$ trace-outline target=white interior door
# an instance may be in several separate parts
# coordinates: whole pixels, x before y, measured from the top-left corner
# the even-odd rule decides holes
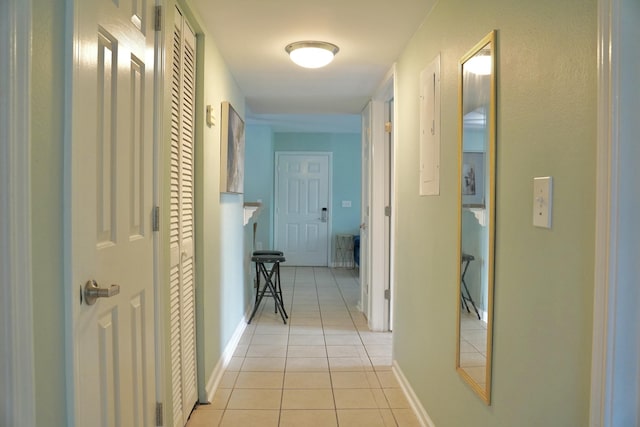
[[[176,6],[172,25],[171,78],[171,135],[170,164],[169,237],[168,241],[170,254],[169,267],[170,353],[173,426],[184,426],[197,400],[196,340],[195,321],[195,273],[194,250],[194,160],[196,69],[196,35],[180,10]]]
[[[293,153],[277,152],[276,157],[276,178],[275,247],[285,253],[287,265],[306,266],[328,266],[328,250],[330,213],[329,209],[330,191],[330,177],[331,153]]]
[[[65,197],[67,204],[65,219],[66,249],[65,256],[70,314],[70,360],[73,366],[69,398],[73,407],[71,424],[81,426],[155,426],[154,267],[151,215],[153,198],[153,121],[154,31],[152,27],[153,3],[130,0],[70,0],[68,4],[73,9],[73,65],[69,89],[72,97],[70,107],[71,133],[66,152],[69,167],[65,173]],[[105,296],[92,301],[83,291],[87,282],[95,279]]]

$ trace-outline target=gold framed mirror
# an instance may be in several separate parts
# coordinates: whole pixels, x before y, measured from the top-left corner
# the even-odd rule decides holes
[[[457,334],[456,369],[462,377],[483,400],[486,404],[490,404],[491,378],[494,264],[496,115],[496,32],[492,31],[460,59],[459,70],[459,238],[459,298],[457,302],[458,321]]]

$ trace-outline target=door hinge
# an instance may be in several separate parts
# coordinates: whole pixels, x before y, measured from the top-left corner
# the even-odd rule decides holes
[[[390,289],[385,289],[384,294],[384,299],[386,300],[390,300]]]
[[[154,13],[154,30],[157,31],[161,31],[162,29],[162,6],[155,6]]]
[[[159,206],[155,206],[153,209],[152,216],[152,231],[160,231],[159,224],[159,220],[160,210]]]
[[[391,215],[391,208],[390,206],[386,206],[385,209],[385,216],[390,217]]]
[[[392,131],[392,121],[391,123],[390,121],[385,123],[385,132],[387,133],[391,133]]]
[[[156,415],[155,413],[156,419],[156,426],[163,426],[163,405],[161,402],[157,402],[156,405]]]

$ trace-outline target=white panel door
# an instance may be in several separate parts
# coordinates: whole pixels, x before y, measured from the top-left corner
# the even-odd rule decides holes
[[[276,212],[275,216],[276,228],[275,244],[277,250],[282,250],[285,254],[287,265],[306,266],[328,266],[329,200],[330,187],[329,182],[330,154],[326,153],[317,154],[295,153],[276,153]]]
[[[79,426],[155,426],[154,259],[151,217],[153,197],[153,121],[154,31],[152,27],[153,6],[150,0],[79,0],[68,2],[73,11],[73,65],[70,86],[71,137],[67,140],[65,182],[65,232],[66,236],[65,259],[68,288],[70,356],[73,366],[69,398],[73,406],[71,424]],[[92,305],[82,290],[89,280],[95,280],[108,296],[98,298]]]

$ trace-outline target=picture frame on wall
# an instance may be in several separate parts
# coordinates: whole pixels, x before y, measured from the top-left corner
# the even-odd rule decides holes
[[[244,190],[244,170],[245,148],[245,125],[243,120],[229,102],[225,101],[221,103],[221,133],[220,146],[221,150],[220,163],[220,192],[227,193],[242,194]]]
[[[478,208],[485,208],[485,194],[484,187],[485,173],[484,152],[463,152],[462,175],[462,203],[463,207]]]

